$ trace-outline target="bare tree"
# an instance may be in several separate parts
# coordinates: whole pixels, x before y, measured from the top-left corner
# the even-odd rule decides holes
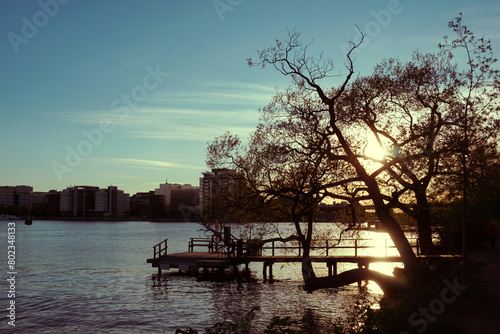
[[[354,64],[351,58],[351,53],[358,45],[353,45],[351,50],[346,56],[346,64],[347,74],[340,87],[328,90],[324,89],[320,86],[320,80],[330,76],[333,69],[333,63],[329,61],[324,61],[321,56],[317,59],[307,56],[307,46],[298,42],[298,33],[290,33],[288,43],[282,43],[278,41],[275,46],[259,52],[259,61],[255,63],[250,60],[248,64],[266,66],[271,65],[284,75],[291,76],[296,88],[313,92],[317,98],[319,106],[314,112],[324,113],[329,124],[323,133],[328,140],[326,141],[331,149],[326,152],[329,161],[342,161],[347,163],[354,172],[357,180],[362,181],[364,187],[359,189],[358,194],[367,196],[373,202],[377,214],[396,246],[401,255],[406,268],[411,272],[417,273],[420,265],[401,227],[392,216],[389,208],[385,203],[382,189],[377,180],[377,176],[372,174],[362,160],[366,155],[361,152],[358,142],[352,140],[355,128],[352,123],[354,116],[340,107],[339,103],[354,73]]]
[[[396,206],[417,220],[420,244],[424,254],[432,251],[432,221],[429,203],[445,190],[452,190],[458,184],[466,191],[467,176],[473,168],[475,157],[480,158],[482,154],[472,154],[496,149],[499,137],[498,94],[499,72],[493,66],[496,61],[492,56],[491,42],[483,38],[478,38],[462,24],[461,15],[448,24],[458,38],[441,46],[441,52],[434,54],[415,53],[412,61],[404,63],[394,59],[386,60],[377,66],[373,75],[358,80],[353,84],[348,98],[352,113],[357,113],[380,143],[390,148],[386,156],[380,160],[379,176],[385,176],[391,191],[385,195],[388,205]],[[460,61],[455,61],[457,49],[464,49],[465,67]],[[447,184],[446,188],[436,186]]]
[[[371,201],[380,220],[396,246],[405,265],[406,277],[417,279],[424,271],[401,227],[391,213],[392,208],[397,207],[415,218],[418,224],[420,241],[425,252],[431,252],[432,241],[429,191],[437,177],[452,174],[458,138],[462,130],[469,130],[472,123],[477,129],[487,127],[488,131],[482,138],[490,141],[498,123],[492,120],[491,113],[498,110],[498,73],[491,66],[496,60],[489,56],[490,46],[484,39],[477,39],[462,25],[460,16],[449,24],[459,38],[451,43],[438,54],[416,54],[411,62],[403,63],[396,60],[387,60],[377,66],[373,75],[353,80],[354,63],[350,55],[360,44],[352,44],[345,63],[347,73],[334,88],[322,88],[323,79],[335,77],[333,62],[320,56],[315,58],[308,55],[308,45],[300,42],[298,33],[292,31],[285,42],[277,40],[275,46],[259,51],[257,61],[247,59],[250,66],[274,67],[280,74],[291,77],[294,86],[278,93],[267,107],[262,110],[261,122],[252,136],[248,145],[242,145],[238,138],[229,134],[219,138],[209,146],[208,163],[211,167],[227,166],[239,171],[255,197],[255,201],[289,215],[295,225],[298,239],[304,248],[304,260],[302,269],[306,290],[311,291],[322,288],[339,286],[365,279],[373,279],[387,292],[401,287],[400,282],[392,277],[366,269],[355,269],[333,277],[316,277],[308,258],[313,237],[315,212],[319,203],[328,198],[356,201]],[[461,71],[458,64],[451,61],[453,55],[450,50],[465,45],[469,68]],[[372,137],[385,152],[384,157],[374,157],[366,149]],[[306,229],[302,228],[301,222],[306,222]]]

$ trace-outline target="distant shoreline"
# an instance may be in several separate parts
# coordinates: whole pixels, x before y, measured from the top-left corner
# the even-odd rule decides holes
[[[60,221],[83,222],[132,222],[130,221],[137,222],[166,223],[195,223],[198,221],[187,221],[180,219],[146,219],[134,217],[126,218],[80,218],[64,217],[44,217],[38,218],[32,218],[33,221]],[[1,220],[0,222],[19,221],[23,221],[27,218],[17,217],[15,219]]]

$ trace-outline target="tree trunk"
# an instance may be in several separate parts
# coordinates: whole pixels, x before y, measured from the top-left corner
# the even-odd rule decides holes
[[[308,227],[307,236],[302,240],[301,240],[303,252],[302,257],[303,258],[302,265],[302,272],[304,283],[311,279],[316,279],[316,277],[312,264],[310,260],[310,253],[312,236],[313,217],[311,213],[308,218]]]
[[[365,182],[374,205],[377,216],[384,226],[399,252],[405,266],[405,269],[409,272],[412,277],[416,277],[420,271],[421,266],[412,248],[401,227],[391,214],[390,209],[385,204],[376,180],[366,174]]]
[[[376,178],[368,173],[359,161],[344,137],[342,133],[335,123],[333,104],[330,107],[330,124],[341,145],[349,158],[349,161],[356,170],[357,174],[365,184],[370,197],[374,205],[376,213],[394,243],[400,254],[404,263],[405,267],[414,278],[417,275],[421,266],[416,257],[414,252],[398,222],[392,216],[389,209],[385,204],[378,184]]]
[[[392,216],[389,210],[385,206],[379,207],[375,204],[375,209],[378,217],[383,224],[387,232],[390,236],[401,256],[406,269],[407,269],[412,276],[417,274],[420,270],[421,266],[412,248],[401,227],[398,223]]]
[[[334,276],[316,278],[312,278],[305,281],[304,290],[310,293],[319,289],[340,287],[364,280],[370,280],[376,282],[384,292],[385,295],[390,295],[403,290],[407,287],[402,280],[382,273],[364,268],[359,268],[357,269],[349,270]]]
[[[430,210],[430,206],[427,197],[424,193],[419,192],[415,192],[417,202],[417,206],[415,210],[415,217],[413,217],[417,220],[418,232],[418,238],[420,246],[420,254],[430,254],[433,252],[432,233],[432,224]]]

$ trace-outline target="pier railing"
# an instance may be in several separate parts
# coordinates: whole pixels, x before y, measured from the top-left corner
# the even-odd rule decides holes
[[[194,252],[196,248],[202,248],[210,253],[218,253],[225,254],[232,257],[236,256],[255,255],[265,255],[278,256],[293,253],[299,256],[303,255],[303,248],[299,242],[287,243],[279,241],[273,241],[263,245],[251,245],[249,241],[243,242],[243,240],[232,240],[230,245],[226,245],[220,240],[216,238],[191,238],[188,244],[188,252]],[[391,256],[390,251],[397,248],[390,239],[323,239],[319,240],[314,240],[309,251],[318,255],[328,256],[333,255],[344,255],[357,257],[364,254],[363,250],[376,250],[376,256]],[[420,247],[418,238],[407,238],[411,246],[416,252],[417,256],[420,255]],[[161,244],[165,242],[164,254],[166,254],[166,240],[155,246],[155,258],[157,253],[160,255],[163,249]],[[340,250],[343,254],[338,254]],[[374,254],[372,251],[370,255]]]
[[[396,248],[392,241],[393,240],[385,239],[381,243],[379,239],[323,239],[321,240],[314,240],[310,250],[312,252],[322,252],[324,256],[332,255],[332,252],[339,250],[354,250],[354,254],[350,253],[341,255],[349,255],[357,257],[362,249],[375,249],[381,251],[380,256],[389,256],[389,251]],[[301,256],[303,252],[303,248],[299,242],[291,245],[278,241],[272,241],[270,245],[265,245],[260,248],[264,251],[270,251],[272,256],[281,255],[284,253],[294,252]],[[420,247],[418,238],[407,238],[411,246],[416,252],[417,256],[420,255]],[[374,244],[369,242],[377,242]]]
[[[239,241],[231,239],[229,245],[225,244],[222,240],[216,237],[217,238],[190,238],[188,245],[188,252],[194,252],[196,248],[202,247],[206,252],[207,248],[209,253],[217,253],[224,254],[228,256],[235,256],[236,249]]]
[[[160,257],[163,256],[167,255],[168,244],[167,246],[168,239],[166,239],[164,240],[153,247],[154,249],[154,257],[155,259]]]
[[[209,254],[210,253],[214,252],[216,244],[215,244],[213,239],[207,238],[190,238],[190,240],[188,244],[188,252],[194,252],[195,247],[203,247],[204,249],[208,249]]]

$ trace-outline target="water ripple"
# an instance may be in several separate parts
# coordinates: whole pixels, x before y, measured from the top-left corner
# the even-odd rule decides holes
[[[300,270],[294,265],[275,266],[274,273],[279,280],[273,284],[264,284],[256,282],[220,282],[198,281],[192,277],[172,276],[160,285],[154,285],[150,278],[154,269],[144,262],[152,254],[152,246],[165,238],[169,237],[169,252],[184,251],[187,243],[186,236],[197,236],[199,228],[197,224],[156,224],[140,222],[112,223],[96,223],[35,221],[31,228],[19,223],[16,244],[19,254],[17,265],[18,275],[16,279],[16,326],[12,332],[34,333],[173,333],[175,329],[191,327],[201,330],[217,322],[229,319],[236,321],[243,316],[254,306],[260,306],[255,323],[262,328],[275,316],[294,314],[300,315],[305,309],[312,309],[325,316],[342,314],[346,303],[354,302],[352,297],[357,291],[356,287],[307,294],[301,288]],[[0,305],[8,305],[7,297],[3,293],[0,297]],[[261,265],[250,265],[251,270],[260,274]],[[7,284],[4,280],[0,285],[2,292],[6,290]],[[0,240],[0,249],[5,249],[6,240]]]

